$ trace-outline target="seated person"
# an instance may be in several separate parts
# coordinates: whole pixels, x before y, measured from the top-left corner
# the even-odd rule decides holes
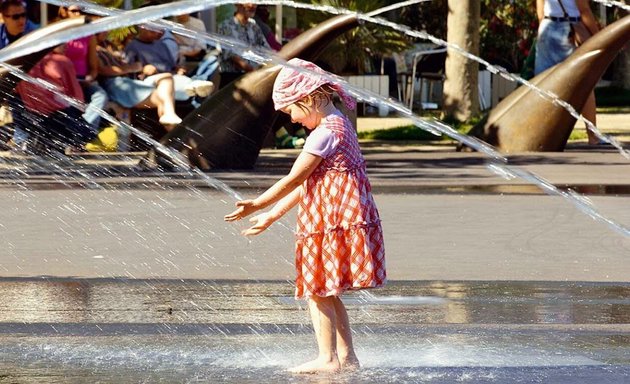
[[[30,132],[43,139],[59,149],[63,149],[68,145],[82,148],[86,142],[96,137],[96,132],[92,130],[82,116],[82,112],[58,95],[41,86],[32,84],[22,80],[16,88],[28,111],[32,112],[32,117],[41,123],[29,125]],[[73,63],[64,54],[65,44],[55,48],[41,59],[29,72],[30,77],[42,79],[58,86],[62,93],[79,101],[84,102],[83,92],[77,78]]]
[[[98,73],[98,61],[96,55],[96,46],[97,44],[95,35],[91,35],[66,42],[65,54],[74,64],[76,73],[82,87],[84,95],[88,105],[84,114],[84,119],[91,125],[95,132],[97,132],[100,124],[100,117],[99,110],[103,110],[108,101],[107,93],[99,85],[96,80]],[[71,5],[67,7],[59,7],[58,14],[59,19],[64,19],[82,17],[85,15],[82,9],[77,5]]]
[[[129,75],[142,71],[142,65],[138,62],[131,64],[127,64],[122,57],[107,46],[107,32],[97,33],[97,52],[99,63],[99,82],[109,95],[110,99],[125,108],[157,108],[160,125],[161,123],[168,131],[183,120],[175,113],[174,88],[173,76],[169,73],[163,73],[152,76],[154,83],[150,83],[130,78]]]
[[[176,35],[175,38],[178,44],[179,54],[179,63],[200,61],[205,57],[207,47],[205,42],[195,38]],[[175,21],[190,30],[201,32],[207,32],[204,24],[200,19],[193,17],[188,14],[183,14],[175,16]]]
[[[183,75],[184,69],[178,67],[178,51],[177,44],[173,36],[170,32],[146,26],[140,26],[139,31],[137,36],[129,42],[125,49],[125,53],[128,62],[140,62],[143,66],[138,78],[150,84],[155,84],[155,80],[154,76],[158,74],[169,73],[173,75],[176,100],[184,101],[196,96],[202,98],[206,97],[213,91],[214,87],[212,81],[202,80],[194,80],[187,76]]]
[[[27,11],[24,4],[21,0],[4,0],[0,6],[0,13],[2,13],[3,22],[0,26],[0,49],[12,43],[24,35],[36,29],[38,27],[34,23],[27,19]]]
[[[24,4],[21,0],[5,0],[0,5],[0,12],[4,21],[0,26],[0,49],[12,43],[33,30],[37,29],[37,25],[27,18],[27,10]],[[0,90],[3,95],[1,98],[10,105],[12,110],[17,110],[24,109],[20,98],[12,95],[15,84],[11,81],[3,81],[0,84]],[[28,124],[20,122],[20,116],[15,116],[15,124],[11,124],[14,130],[13,134],[12,143],[19,146],[26,142],[27,135],[20,127]]]

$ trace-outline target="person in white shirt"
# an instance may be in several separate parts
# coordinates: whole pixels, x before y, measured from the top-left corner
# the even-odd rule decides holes
[[[175,38],[179,46],[180,63],[187,61],[201,61],[206,53],[207,45],[203,40],[179,35],[175,35]],[[175,16],[175,21],[190,30],[201,32],[206,32],[205,24],[199,19],[187,14],[183,14],[181,15]]]
[[[535,69],[534,71],[536,75],[563,61],[572,54],[576,47],[572,34],[571,24],[581,22],[593,35],[599,31],[599,25],[592,12],[588,0],[537,0],[536,8],[539,24],[536,46]],[[596,125],[596,103],[594,93],[591,94],[582,110],[582,115],[592,123]],[[598,139],[591,131],[587,130],[589,145],[598,144]]]

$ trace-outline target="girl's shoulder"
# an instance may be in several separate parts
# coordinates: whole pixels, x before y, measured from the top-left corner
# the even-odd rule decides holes
[[[334,152],[340,140],[339,136],[336,131],[324,125],[320,125],[309,134],[303,147],[303,151],[325,158]]]
[[[342,130],[351,127],[351,123],[347,116],[345,116],[340,110],[335,110],[335,112],[328,115],[325,118],[322,125],[323,125],[332,130]]]

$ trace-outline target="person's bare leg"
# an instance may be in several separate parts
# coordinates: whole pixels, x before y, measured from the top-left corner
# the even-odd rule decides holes
[[[155,90],[151,94],[146,100],[138,105],[144,107],[156,107],[158,114],[160,123],[168,130],[178,124],[182,121],[175,111],[174,86],[174,80],[172,74],[168,73],[164,73],[153,76],[153,82],[155,86]]]
[[[172,114],[176,116],[175,108],[174,89],[174,82],[172,77],[168,77],[170,78],[165,78],[157,82],[156,87],[156,92],[162,101],[163,109],[165,114]]]
[[[593,125],[597,126],[596,119],[596,102],[594,92],[591,92],[582,110],[582,115],[588,120],[593,123]],[[588,129],[587,128],[588,143],[591,145],[595,145],[599,143],[599,140],[595,134]]]
[[[309,309],[315,332],[319,351],[318,357],[314,360],[289,369],[289,372],[300,373],[334,372],[340,370],[340,365],[336,351],[336,320],[335,297],[323,297],[313,296],[309,301]]]
[[[174,87],[174,82],[172,76],[168,77],[162,78],[156,82],[156,88],[155,93],[161,102],[157,108],[162,110],[162,114],[160,116],[160,120],[171,121],[177,121],[181,122],[181,118],[176,114],[175,110]]]
[[[350,327],[348,315],[345,306],[340,298],[336,297],[334,302],[336,314],[336,329],[337,331],[336,346],[337,353],[340,365],[343,370],[357,370],[360,366],[359,361],[355,353],[352,338],[352,332]]]

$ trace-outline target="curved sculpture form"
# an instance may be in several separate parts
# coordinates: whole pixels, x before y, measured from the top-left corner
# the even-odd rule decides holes
[[[482,122],[472,129],[469,135],[477,137],[495,146],[502,152],[545,151],[563,151],[576,121],[565,109],[546,100],[527,87],[521,86],[499,103]],[[604,72],[620,50],[630,41],[630,16],[627,16],[611,24],[589,39],[564,61],[533,78],[530,82],[542,89],[550,91],[573,106],[574,110],[581,111],[589,95]]]
[[[277,117],[273,107],[271,98],[273,83],[281,67],[277,66],[266,66],[260,69],[245,75],[236,81],[223,88],[209,98],[197,109],[185,117],[182,123],[166,135],[161,142],[180,150],[188,151],[191,162],[203,169],[238,169],[253,168],[263,143]],[[278,54],[287,60],[296,56],[308,60],[315,60],[330,41],[340,34],[358,25],[358,19],[353,15],[342,15],[326,21],[300,35],[285,46]]]

